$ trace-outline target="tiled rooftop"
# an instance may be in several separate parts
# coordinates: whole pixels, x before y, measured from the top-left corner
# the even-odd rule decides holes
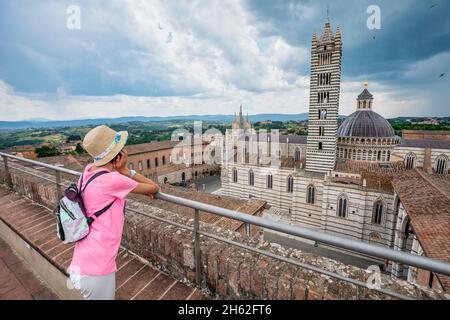
[[[74,245],[62,243],[56,236],[55,218],[49,209],[32,203],[31,201],[18,195],[12,193],[4,187],[0,187],[0,219],[23,238],[37,251],[54,265],[62,272],[67,275],[66,271],[71,261]],[[205,299],[204,295],[195,288],[190,287],[147,263],[138,257],[122,248],[119,252],[117,260],[116,287],[116,299],[175,299],[179,300],[190,299]],[[24,297],[28,297],[20,285],[8,282],[8,288],[16,288],[13,293],[10,289],[8,294]],[[8,274],[0,263],[0,280],[2,284]]]
[[[404,207],[410,217],[412,226],[427,257],[450,261],[450,178],[448,175],[442,176],[427,174],[417,169],[406,172],[394,178],[392,183],[395,191],[399,196]],[[438,276],[446,290],[450,290],[450,277]]]
[[[126,148],[130,156],[131,155],[138,154],[140,153],[156,151],[160,150],[171,149],[176,146],[179,142],[180,141],[154,141],[154,142],[139,144],[131,145],[127,145]]]
[[[373,189],[388,191],[392,191],[392,180],[398,173],[402,173],[407,172],[404,166],[403,161],[390,163],[388,168],[380,167],[379,163],[372,163],[364,161],[344,160],[337,160],[335,167],[335,171],[349,173],[355,173],[361,175],[361,184],[363,179],[366,179],[367,187]]]

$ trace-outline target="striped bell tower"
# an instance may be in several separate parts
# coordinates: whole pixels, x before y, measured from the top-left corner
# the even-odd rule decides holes
[[[334,36],[331,30],[328,16],[323,33],[318,39],[314,33],[312,38],[311,61],[310,96],[308,130],[306,164],[306,171],[322,172],[325,173],[334,169],[336,154],[336,136],[338,125],[339,102],[341,70],[342,46],[341,34],[338,26]]]

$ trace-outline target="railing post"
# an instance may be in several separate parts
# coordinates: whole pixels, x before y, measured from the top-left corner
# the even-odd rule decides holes
[[[55,170],[55,179],[57,195],[57,203],[62,196],[61,185],[61,175],[59,171]]]
[[[6,156],[2,156],[3,162],[4,162],[5,176],[5,181],[7,186],[11,189],[13,189],[13,185],[11,177],[9,170],[8,163],[8,158]]]
[[[194,218],[194,222],[195,242],[195,246],[194,250],[195,256],[195,277],[196,283],[197,285],[201,285],[201,269],[200,248],[200,244],[199,223],[199,210],[195,208]]]

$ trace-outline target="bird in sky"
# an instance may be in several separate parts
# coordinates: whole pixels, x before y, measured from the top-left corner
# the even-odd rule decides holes
[[[162,29],[160,22],[158,25],[158,29],[161,30],[163,30],[163,27]]]
[[[172,40],[172,32],[169,32],[166,42],[166,43],[170,43]]]
[[[436,6],[438,5],[436,4],[434,4],[430,6],[429,9],[431,9]]]
[[[440,78],[444,77],[445,73],[441,73],[443,74],[440,74],[439,78]]]

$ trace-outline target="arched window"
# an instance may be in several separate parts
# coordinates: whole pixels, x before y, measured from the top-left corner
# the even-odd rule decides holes
[[[166,163],[166,159],[164,155],[162,157],[162,165],[165,165]]]
[[[143,166],[142,161],[139,161],[138,164],[138,170],[141,171],[143,170]]]
[[[186,176],[185,172],[182,172],[182,181],[184,182],[186,178]]]
[[[444,155],[441,155],[437,157],[436,162],[436,169],[435,169],[437,174],[443,174],[447,173],[448,158]]]
[[[151,163],[150,159],[147,159],[147,169],[150,169],[151,167]]]
[[[238,182],[238,173],[236,168],[233,168],[233,182],[236,183]]]
[[[158,158],[156,158],[154,159],[155,167],[158,167]]]
[[[131,161],[129,164],[129,169],[132,170],[134,169],[134,165]]]
[[[337,213],[339,217],[347,218],[348,201],[345,195],[343,195],[338,198],[337,207]]]
[[[397,214],[399,213],[400,206],[401,202],[399,196],[398,198],[398,194],[396,197],[395,204],[394,213]]]
[[[324,127],[323,126],[319,126],[319,136],[324,136]]]
[[[268,189],[272,189],[273,187],[273,177],[270,173],[268,176],[267,174],[267,187]]]
[[[254,174],[253,170],[250,170],[248,174],[248,183],[250,186],[254,186]]]
[[[289,193],[293,193],[294,185],[294,180],[292,176],[288,176],[287,181],[287,192]]]
[[[324,143],[320,142],[318,144],[318,150],[322,150],[323,148],[323,144]]]
[[[297,148],[295,149],[294,160],[296,161],[300,161],[301,156],[301,152],[299,148]]]
[[[309,185],[307,188],[307,198],[306,200],[308,204],[314,204],[315,202],[315,187],[313,185]]]
[[[383,213],[384,207],[383,202],[380,200],[379,200],[374,203],[373,210],[372,219],[372,223],[377,224],[381,224],[382,220]]]
[[[415,163],[416,155],[413,153],[408,153],[405,158],[405,165],[406,169],[413,169],[415,167]]]

